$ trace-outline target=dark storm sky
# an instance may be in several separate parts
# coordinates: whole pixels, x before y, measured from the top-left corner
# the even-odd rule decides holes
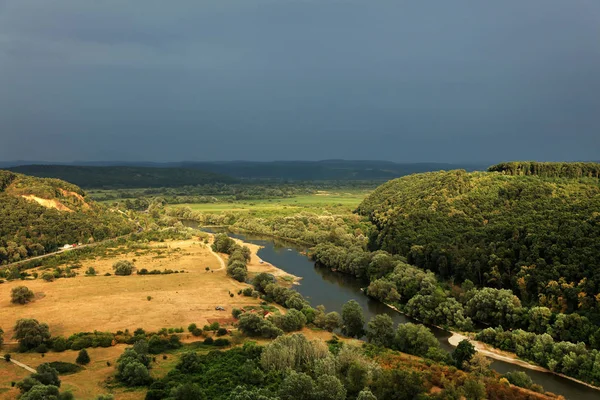
[[[517,159],[560,160],[600,159],[600,0],[413,0],[234,0],[95,0],[0,0],[0,160],[166,160],[383,159],[395,161],[495,161]]]

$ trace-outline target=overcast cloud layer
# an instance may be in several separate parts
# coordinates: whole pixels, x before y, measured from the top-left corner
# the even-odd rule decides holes
[[[129,0],[0,0],[0,158],[57,161],[86,160],[266,160],[343,158],[350,159],[385,159],[395,161],[494,161],[516,159],[571,160],[600,159],[600,0],[504,0],[500,1],[384,0],[214,0]]]

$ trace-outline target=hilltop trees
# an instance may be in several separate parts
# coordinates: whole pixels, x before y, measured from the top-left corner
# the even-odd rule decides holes
[[[31,290],[24,286],[17,286],[11,290],[11,302],[15,304],[21,304],[21,305],[29,303],[33,299],[35,295]]]

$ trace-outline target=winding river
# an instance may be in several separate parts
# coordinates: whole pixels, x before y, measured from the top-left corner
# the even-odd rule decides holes
[[[369,321],[375,315],[384,313],[390,315],[396,324],[413,321],[404,315],[391,309],[382,303],[364,295],[360,290],[367,284],[351,276],[339,273],[333,272],[326,268],[318,268],[309,258],[302,254],[306,249],[295,244],[268,237],[251,234],[232,233],[228,231],[228,235],[246,242],[262,246],[258,253],[260,258],[295,276],[302,277],[299,285],[294,288],[305,297],[313,306],[324,305],[328,311],[341,311],[343,304],[352,299],[358,302],[364,310],[365,320]],[[593,389],[553,374],[524,368],[519,366],[500,361],[494,360],[490,367],[501,373],[518,370],[527,373],[535,383],[542,385],[546,391],[561,395],[568,399],[587,400],[600,400],[600,391]],[[450,352],[453,348],[447,340],[450,336],[449,332],[434,327],[430,327],[444,349]],[[197,227],[196,223],[188,223],[188,226]],[[209,233],[215,230],[202,228]]]

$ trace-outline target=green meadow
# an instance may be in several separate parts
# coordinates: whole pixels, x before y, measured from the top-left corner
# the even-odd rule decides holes
[[[355,191],[353,192],[342,192],[338,193],[326,192],[321,192],[316,194],[297,196],[286,198],[235,201],[228,201],[212,203],[187,203],[174,205],[170,207],[188,207],[192,210],[207,213],[248,213],[260,217],[266,217],[276,215],[292,215],[304,211],[317,214],[332,213],[334,214],[351,213],[369,193],[369,191]]]

